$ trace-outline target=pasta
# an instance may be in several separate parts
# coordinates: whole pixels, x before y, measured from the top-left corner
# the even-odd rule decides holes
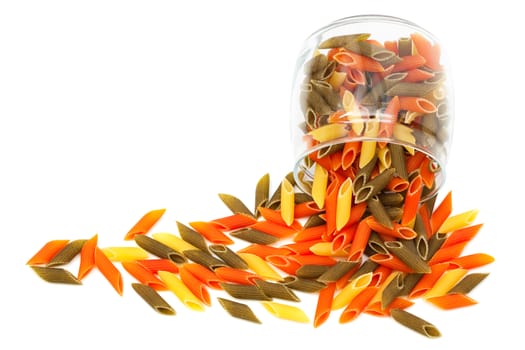
[[[298,296],[289,288],[285,285],[280,283],[266,281],[263,279],[254,279],[255,283],[262,291],[266,295],[271,298],[276,298],[290,301],[299,302],[300,300]]]
[[[181,302],[184,305],[190,309],[196,311],[204,311],[205,307],[201,300],[194,295],[191,291],[181,280],[176,274],[166,271],[159,271],[158,274],[159,278],[163,281],[166,286]]]
[[[281,319],[303,323],[307,323],[310,322],[309,318],[304,311],[299,308],[295,306],[279,303],[272,301],[266,301],[261,303],[267,311],[271,314]]]
[[[109,260],[117,262],[133,261],[138,260],[146,259],[150,256],[145,250],[139,247],[131,246],[116,246],[112,247],[106,247],[101,249],[101,252],[107,256]]]
[[[213,253],[226,263],[228,266],[239,269],[248,269],[248,264],[236,253],[226,246],[221,244],[215,244],[209,246],[210,251]]]
[[[237,253],[247,264],[249,268],[256,274],[267,280],[276,281],[283,281],[282,276],[269,265],[264,259],[259,256],[249,253],[246,252],[242,253]]]
[[[123,281],[122,276],[119,270],[115,267],[111,261],[106,255],[100,248],[96,248],[95,253],[95,264],[97,268],[104,276],[107,280],[117,292],[121,296],[123,293]]]
[[[208,241],[212,243],[219,244],[224,244],[229,245],[235,242],[225,234],[211,223],[202,221],[195,221],[189,223],[191,227],[204,237]]]
[[[271,300],[271,298],[265,294],[257,285],[244,285],[224,282],[220,284],[222,288],[230,295],[235,298],[239,299],[256,300]]]
[[[214,272],[207,268],[202,265],[194,263],[187,263],[183,265],[184,269],[189,272],[202,282],[208,287],[219,290],[222,289],[220,283],[223,282]],[[167,271],[169,270],[164,270]]]
[[[331,312],[333,299],[335,293],[336,287],[336,283],[329,283],[319,292],[316,307],[314,318],[314,323],[313,321],[314,328],[316,328],[323,324],[328,318]]]
[[[248,305],[231,300],[219,297],[217,299],[222,307],[233,317],[252,322],[260,324],[261,322],[256,316]]]
[[[393,319],[404,326],[417,332],[427,337],[432,338],[441,336],[441,334],[437,328],[432,324],[404,310],[398,309],[391,309],[391,315]]]
[[[209,293],[206,287],[206,283],[194,275],[188,268],[188,264],[185,264],[180,268],[179,273],[181,281],[185,284],[192,293],[194,295],[207,306],[211,306],[211,298]]]
[[[324,208],[327,184],[328,180],[328,171],[322,166],[319,165],[315,167],[312,188],[312,196],[316,204],[320,208]]]
[[[160,280],[150,271],[142,265],[135,261],[131,262],[123,262],[122,264],[123,268],[139,282],[144,285],[146,285],[152,288],[157,291],[166,290],[166,285]]]
[[[294,220],[294,205],[295,207],[294,198],[294,190],[292,185],[285,177],[281,185],[281,215],[286,225],[290,226]]]
[[[34,266],[30,266],[37,275],[41,278],[47,282],[53,283],[74,284],[82,284],[82,282],[70,272],[62,268],[41,266],[36,266],[32,265]]]
[[[212,255],[196,248],[195,250],[188,250],[184,251],[184,255],[190,260],[194,262],[204,266],[212,270],[213,270],[219,267],[224,267],[228,265],[221,260],[212,256]]]
[[[160,242],[155,239],[145,235],[135,235],[134,239],[138,246],[151,254],[163,259],[167,259],[171,260],[176,263],[183,263],[187,261],[183,254]]]
[[[175,262],[180,263],[184,262],[179,259],[178,255],[184,254],[185,251],[190,250],[200,249],[183,239],[173,234],[165,232],[152,233],[152,238],[165,246],[169,247],[170,249],[160,246],[158,248],[162,247],[160,254],[165,255],[164,258],[168,258],[168,253],[174,254],[176,259],[170,259]],[[207,247],[203,240],[205,249],[203,250],[207,251]],[[203,238],[197,232],[196,234]],[[152,254],[157,255],[153,251]],[[142,247],[146,250],[146,247]]]
[[[47,262],[47,267],[52,267],[66,264],[70,262],[79,254],[83,246],[87,240],[81,239],[79,240],[70,241]]]
[[[141,260],[136,260],[136,262],[155,275],[159,271],[168,271],[174,273],[178,273],[179,269],[177,265],[171,260],[165,259],[145,259]]]
[[[189,246],[185,245],[176,238],[175,238],[170,235],[153,234],[152,236],[167,245],[178,251],[184,252],[185,250],[192,249],[196,248],[206,252],[208,251],[207,244],[204,238],[201,234],[189,227],[177,221],[176,222],[179,233],[183,241],[187,242]]]
[[[124,238],[126,240],[133,240],[136,235],[140,235],[148,233],[153,226],[158,222],[163,215],[167,209],[155,209],[157,210],[152,210],[143,215],[133,226],[126,234]]]
[[[69,240],[53,240],[46,242],[42,248],[26,262],[26,265],[35,265],[46,264],[61,250],[69,243]]]
[[[334,298],[332,305],[332,310],[335,310],[343,308],[349,304],[355,297],[369,285],[372,280],[372,273],[367,273],[354,279],[337,294]]]
[[[95,267],[95,251],[97,246],[98,240],[98,236],[96,233],[94,236],[85,242],[82,246],[80,254],[80,261],[77,276],[78,279],[81,280]]]
[[[132,283],[132,287],[139,296],[149,305],[156,311],[161,314],[166,315],[175,315],[176,311],[159,295],[157,291],[150,286],[138,283]]]
[[[261,277],[251,272],[244,270],[234,268],[227,266],[222,266],[214,269],[214,273],[223,281],[228,282],[239,284],[243,284],[256,285],[255,280],[261,279]]]
[[[255,216],[258,217],[260,213],[259,208],[263,207],[267,204],[269,199],[270,183],[270,174],[264,174],[259,180],[256,185],[255,196],[255,203],[254,208]]]
[[[350,218],[351,211],[352,191],[352,183],[351,178],[347,178],[341,185],[339,188],[337,196],[336,213],[336,230],[338,231],[342,229],[348,222]]]
[[[222,201],[234,215],[239,213],[254,217],[254,215],[242,201],[238,198],[232,195],[223,193],[219,193],[219,197]]]

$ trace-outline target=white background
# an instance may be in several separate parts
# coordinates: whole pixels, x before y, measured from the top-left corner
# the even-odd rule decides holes
[[[523,247],[522,174],[523,86],[523,19],[515,1],[473,2],[468,6],[460,2],[386,1],[192,1],[0,1],[0,175],[1,279],[0,318],[3,322],[0,348],[27,349],[33,346],[45,349],[132,348],[179,347],[179,343],[214,348],[229,344],[234,348],[277,346],[281,348],[373,347],[434,349],[510,345],[515,349],[523,345],[519,326],[523,312],[520,255]],[[209,220],[229,213],[216,194],[228,192],[252,204],[254,184],[264,173],[270,173],[273,190],[293,165],[288,123],[292,75],[303,40],[315,30],[339,18],[361,14],[381,14],[397,16],[413,21],[436,35],[448,52],[455,89],[456,120],[452,155],[447,170],[448,178],[442,192],[453,191],[455,213],[477,208],[484,227],[468,248],[468,252],[486,252],[496,257],[496,262],[481,269],[491,275],[471,294],[480,304],[448,313],[418,302],[412,311],[436,324],[444,336],[429,340],[387,319],[362,316],[352,323],[340,325],[335,314],[320,328],[276,319],[255,303],[252,307],[264,324],[256,325],[229,317],[216,301],[204,314],[187,310],[174,296],[165,295],[179,313],[174,318],[156,314],[130,289],[131,277],[124,273],[125,293],[120,298],[100,274],[92,273],[81,287],[45,284],[24,264],[47,240],[87,238],[98,232],[100,246],[122,245],[125,233],[145,212],[162,207],[168,210],[156,229],[175,232],[175,221]],[[312,316],[315,300],[306,296],[300,306]]]

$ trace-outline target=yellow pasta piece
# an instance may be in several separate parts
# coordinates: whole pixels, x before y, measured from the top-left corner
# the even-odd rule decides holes
[[[284,178],[281,185],[281,216],[285,223],[289,226],[294,222],[294,217],[295,197],[293,185],[285,178]]]
[[[295,306],[280,303],[269,301],[265,302],[261,302],[267,311],[268,311],[273,315],[279,318],[292,321],[303,323],[309,323],[310,321],[308,317],[304,311],[299,308]]]
[[[152,238],[153,238],[171,248],[181,253],[187,250],[192,250],[199,249],[194,246],[176,235],[171,233],[162,232],[152,234]]]
[[[323,167],[318,164],[315,167],[311,193],[312,193],[312,197],[317,206],[322,209],[324,207],[326,195],[326,189],[328,181],[328,171]]]
[[[248,265],[249,269],[253,271],[257,275],[267,280],[277,281],[280,282],[284,281],[283,277],[275,270],[271,267],[272,266],[263,259],[257,255],[249,253],[237,253]]]
[[[423,298],[427,299],[429,298],[443,296],[451,289],[467,274],[468,270],[466,269],[457,268],[457,269],[448,270],[444,272],[442,276],[437,280],[433,287],[424,294],[423,293]]]
[[[321,256],[343,257],[347,257],[348,256],[348,252],[341,249],[341,250],[336,251],[332,250],[332,242],[320,242],[313,244],[309,249],[310,251],[316,255]]]
[[[311,131],[308,134],[314,138],[315,141],[324,142],[339,138],[346,136],[349,133],[346,129],[346,125],[341,123],[336,123],[332,124],[327,124]]]
[[[386,169],[390,168],[392,163],[391,160],[391,156],[389,147],[383,147],[378,150],[377,154],[379,162],[379,169],[381,172]]]
[[[107,247],[101,249],[104,254],[109,260],[119,262],[126,262],[147,259],[149,256],[148,252],[141,248],[140,247],[132,246],[127,247],[123,246],[117,246],[115,247]]]
[[[389,285],[392,280],[398,276],[401,272],[397,271],[390,273],[384,280],[379,287],[379,288],[374,296],[369,303],[369,305],[379,302],[382,302],[382,295],[385,288]]]
[[[376,148],[377,142],[375,141],[370,140],[366,141],[362,141],[361,146],[361,151],[359,161],[359,167],[362,168],[372,160],[376,153]],[[376,138],[379,132],[379,122],[376,120],[371,120],[366,124],[363,136],[372,139]]]
[[[176,274],[166,271],[158,271],[158,276],[165,284],[168,289],[175,294],[178,299],[187,307],[195,311],[204,311],[205,307],[201,300],[195,296],[187,286],[178,278]]]
[[[351,210],[352,188],[352,181],[349,176],[341,185],[338,192],[336,208],[336,229],[341,230],[345,226],[348,221],[350,217]]]
[[[332,86],[335,91],[338,91],[341,86],[346,78],[347,74],[348,73],[344,72],[334,71],[328,80],[328,83]]]
[[[479,211],[476,209],[468,211],[452,216],[448,217],[439,228],[438,232],[443,233],[448,233],[465,227],[470,225],[476,218]]]
[[[332,310],[340,309],[344,307],[350,303],[355,297],[369,285],[372,280],[372,271],[362,275],[353,280],[340,291],[334,298],[332,304]]]
[[[393,129],[393,135],[395,139],[402,141],[408,144],[416,144],[416,140],[414,134],[413,136],[412,129],[408,126],[403,124],[397,123],[395,123]],[[412,155],[414,155],[415,151],[413,147],[408,146],[404,145],[405,149]]]
[[[342,98],[342,105],[345,112],[352,112],[354,111],[356,107],[356,103],[354,94],[350,91],[349,90],[345,90],[345,91]]]

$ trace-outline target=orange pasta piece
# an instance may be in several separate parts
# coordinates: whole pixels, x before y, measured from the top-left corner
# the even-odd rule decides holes
[[[389,41],[385,41],[384,46],[384,48],[395,53],[397,56],[399,52],[398,49],[398,45],[397,41],[391,40],[387,40]]]
[[[318,239],[320,240],[316,240],[299,242],[290,243],[282,246],[282,248],[288,249],[290,251],[290,255],[295,254],[310,254],[312,253],[310,249],[312,246],[316,244],[325,241]]]
[[[215,219],[210,222],[213,224],[218,225],[219,229],[224,230],[228,230],[228,231],[246,227],[253,224],[258,221],[254,217],[241,213],[236,213],[231,215]]]
[[[369,257],[370,260],[386,267],[393,270],[410,273],[414,271],[410,268],[398,258],[391,254],[378,254],[373,255]]]
[[[116,290],[119,295],[123,295],[123,280],[120,272],[109,259],[100,248],[97,247],[95,251],[95,263],[97,268],[104,276],[112,286]]]
[[[392,222],[393,228],[389,228],[385,226],[378,222],[373,216],[368,216],[365,220],[369,227],[374,231],[380,234],[385,235],[396,238],[411,239],[416,238],[417,234],[412,228],[404,226],[396,222]]]
[[[147,269],[142,265],[135,261],[130,261],[126,262],[121,262],[124,269],[138,281],[143,284],[147,285],[157,291],[162,291],[167,290],[167,288],[163,281],[156,277],[152,272]]]
[[[456,244],[448,246],[444,248],[442,247],[436,251],[436,252],[429,261],[429,265],[432,265],[438,263],[444,262],[448,262],[453,259],[458,257],[463,251],[468,241],[457,243]]]
[[[368,286],[351,301],[344,309],[340,315],[339,322],[342,323],[347,323],[352,321],[358,317],[365,309],[375,295],[378,291],[380,287],[374,286]]]
[[[478,224],[459,229],[454,231],[450,233],[443,244],[440,248],[441,249],[449,247],[459,243],[471,241],[476,235],[479,231],[482,228],[483,224]]]
[[[193,275],[207,286],[214,289],[221,290],[222,288],[220,283],[225,282],[217,276],[214,272],[199,264],[195,263],[187,263],[183,265],[184,269],[193,274]]]
[[[450,260],[450,267],[452,268],[471,269],[483,266],[492,263],[495,259],[490,255],[483,253],[476,253],[467,255],[455,258]]]
[[[84,243],[81,250],[80,255],[80,262],[77,277],[81,281],[95,266],[95,252],[97,245],[98,239],[98,235],[96,234]]]
[[[431,235],[435,234],[441,226],[450,215],[452,212],[452,192],[448,192],[447,194],[436,208],[432,214],[430,219],[431,221],[431,229],[432,227]]]
[[[391,274],[393,270],[389,267],[383,265],[379,265],[373,272],[371,281],[369,285],[372,286],[380,286],[388,279]]]
[[[409,181],[399,177],[395,176],[389,181],[389,182],[386,186],[387,189],[394,192],[402,192],[408,189],[409,183]]]
[[[390,316],[390,311],[393,309],[405,309],[413,305],[414,302],[405,298],[397,297],[391,302],[387,308],[383,309],[381,305],[381,301],[375,302],[369,305],[365,308],[364,312],[371,315],[382,317]]]
[[[268,255],[265,260],[274,266],[278,268],[284,272],[290,275],[296,275],[297,269],[302,266],[297,260],[293,259],[286,255]]]
[[[427,99],[421,97],[409,96],[400,96],[399,99],[400,107],[402,110],[406,110],[421,113],[427,114],[432,113],[437,111],[436,105],[431,101]]]
[[[421,164],[426,157],[426,155],[422,152],[415,152],[414,155],[411,155],[407,157],[406,162],[406,169],[409,174],[416,170],[420,168]]]
[[[316,328],[323,324],[328,318],[331,312],[332,304],[335,292],[336,287],[336,283],[330,283],[319,292],[316,307],[314,319],[313,324],[315,329]]]
[[[426,157],[421,164],[419,173],[422,178],[424,185],[428,188],[432,188],[435,178],[435,174],[431,169],[431,162],[430,158]]]
[[[295,220],[293,222],[291,225],[287,225],[282,218],[281,211],[263,207],[259,207],[258,209],[262,217],[269,222],[279,225],[291,227],[297,231],[303,228],[299,221]]]
[[[309,228],[304,228],[298,232],[296,234],[293,238],[293,241],[298,242],[300,242],[316,240],[320,239],[326,235],[327,229],[326,225],[317,225],[319,226],[307,227]]]
[[[248,271],[230,267],[221,267],[214,269],[215,274],[222,280],[238,284],[247,285],[255,285],[255,279],[262,279],[262,277]]]
[[[407,74],[406,77],[401,81],[406,82],[420,82],[434,77],[434,73],[430,72],[420,69],[413,69],[411,70],[406,71]]]
[[[344,250],[349,248],[355,236],[357,229],[358,225],[354,224],[354,225],[344,228],[336,234],[331,242],[333,251],[337,251]]]
[[[399,62],[395,63],[393,68],[393,72],[401,72],[413,70],[422,67],[426,62],[425,58],[421,55],[410,55],[406,56],[403,56]]]
[[[419,204],[423,190],[423,181],[421,176],[418,175],[412,179],[406,193],[404,202],[403,207],[403,211],[401,219],[401,225],[408,226],[412,227],[418,210]]]
[[[210,295],[206,287],[206,284],[195,276],[187,267],[187,263],[180,268],[180,276],[181,280],[195,296],[201,300],[206,306],[211,306],[211,300]]]
[[[252,244],[238,251],[240,253],[248,253],[256,255],[263,259],[270,255],[286,255],[291,254],[291,251],[285,247],[276,247],[267,245],[257,244]]]
[[[455,309],[470,306],[477,304],[477,301],[468,296],[464,294],[456,293],[451,293],[446,295],[428,298],[425,300],[442,309],[447,310]]]
[[[289,226],[283,225],[268,221],[263,220],[256,223],[250,226],[252,228],[268,234],[280,238],[287,238],[292,236],[299,231],[295,225]]]
[[[27,265],[33,265],[46,264],[61,250],[69,243],[69,240],[51,240],[46,243],[39,251],[26,262]]]
[[[367,224],[366,220],[362,220],[357,226],[354,238],[350,246],[347,260],[352,261],[359,261],[361,258],[368,243],[369,238],[371,233],[371,227]]]
[[[145,259],[137,260],[136,262],[141,265],[155,275],[159,271],[166,271],[174,273],[178,273],[179,269],[177,265],[172,261],[168,259],[157,259]]]
[[[323,210],[318,207],[314,201],[309,201],[305,202],[299,203],[295,205],[294,214],[296,219],[308,217],[322,212]]]
[[[365,56],[346,50],[335,53],[333,57],[334,60],[348,68],[351,68],[363,71],[374,72],[383,72],[384,68],[379,62],[369,57]]]
[[[344,146],[343,150],[341,154],[341,166],[343,170],[347,170],[347,169],[351,168],[355,161],[356,160],[361,148],[361,143],[359,142],[346,142]]]
[[[143,215],[143,217],[137,221],[135,225],[128,231],[124,238],[126,240],[133,240],[135,235],[140,234],[144,234],[148,233],[150,229],[154,226],[163,215],[167,209],[156,209],[158,210],[153,210]]]
[[[449,263],[440,263],[431,266],[431,272],[423,275],[421,279],[418,281],[409,294],[409,298],[416,298],[421,296],[431,289],[443,274],[449,267]]]
[[[421,34],[416,32],[411,34],[410,36],[418,54],[425,58],[425,65],[433,70],[441,70],[442,68],[440,62],[439,62],[441,54],[440,46],[437,44],[433,44]]]
[[[229,245],[235,242],[231,239],[213,224],[209,222],[199,221],[195,221],[188,224],[192,227],[207,240],[212,243]]]
[[[326,240],[330,240],[336,229],[337,205],[337,199],[339,191],[340,184],[336,177],[329,184],[326,191],[325,204],[326,234],[323,238]]]

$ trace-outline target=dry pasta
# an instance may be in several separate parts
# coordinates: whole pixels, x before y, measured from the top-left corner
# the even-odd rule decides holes
[[[309,318],[304,311],[299,308],[295,306],[279,303],[271,301],[266,301],[261,303],[267,311],[271,314],[278,318],[286,320],[298,322],[302,323],[306,323],[310,322]]]
[[[440,331],[432,324],[404,310],[398,309],[391,310],[391,315],[394,320],[408,328],[413,330],[424,335],[424,336],[433,338],[436,337],[440,337],[441,335]]]
[[[166,315],[175,315],[176,311],[161,297],[159,293],[150,286],[138,283],[132,283],[132,287],[139,296],[150,306],[156,311],[161,314]]]
[[[201,300],[197,298],[185,284],[181,280],[176,274],[166,271],[159,271],[158,273],[159,277],[164,283],[169,290],[181,301],[181,303],[190,309],[196,311],[204,311],[205,307]]]
[[[261,324],[261,322],[256,316],[248,305],[231,300],[223,298],[217,298],[221,306],[233,317],[252,322]]]

